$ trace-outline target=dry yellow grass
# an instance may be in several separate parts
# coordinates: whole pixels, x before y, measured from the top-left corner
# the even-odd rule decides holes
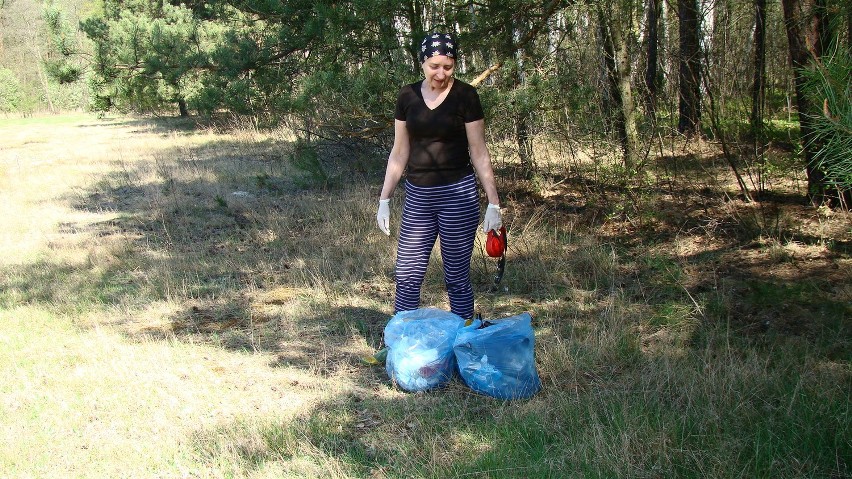
[[[535,319],[537,363],[545,389],[523,403],[503,403],[475,395],[458,382],[434,394],[404,394],[390,385],[382,369],[361,367],[358,359],[378,345],[392,302],[393,242],[375,229],[372,215],[379,181],[346,152],[333,163],[347,169],[338,183],[309,185],[287,160],[289,137],[280,132],[189,130],[163,120],[78,118],[1,124],[0,179],[0,413],[0,470],[9,477],[590,477],[803,477],[847,474],[850,369],[848,332],[849,256],[838,249],[850,235],[848,216],[801,213],[793,219],[814,221],[808,244],[769,237],[764,209],[708,200],[703,209],[690,204],[689,214],[713,213],[710,220],[685,218],[683,196],[662,194],[641,205],[609,200],[605,182],[598,191],[564,177],[544,178],[508,188],[509,264],[500,292],[488,293],[494,264],[477,253],[472,264],[478,304],[487,318],[531,310]],[[429,265],[423,304],[446,307],[439,262]],[[743,249],[723,233],[721,223],[755,240]],[[574,165],[561,158],[548,166],[559,171],[590,166],[579,154]]]
[[[235,354],[209,347],[178,342],[130,341],[117,333],[99,328],[79,330],[69,320],[34,308],[17,308],[0,314],[3,327],[1,362],[6,370],[3,389],[3,444],[0,462],[4,463],[5,477],[138,477],[171,476],[203,470],[217,474],[210,464],[199,464],[192,440],[239,423],[262,425],[274,421],[284,424],[311,410],[317,400],[340,392],[319,384],[312,375],[294,369],[269,367],[271,358],[256,354]]]
[[[3,370],[1,414],[3,418],[0,464],[4,477],[239,477],[245,460],[239,448],[257,448],[256,455],[269,446],[256,439],[271,425],[284,428],[295,418],[307,416],[316,404],[352,391],[356,386],[342,379],[324,380],[307,368],[282,364],[276,354],[234,351],[175,339],[172,330],[184,303],[165,299],[143,305],[116,304],[62,313],[49,307],[21,305],[0,311],[0,364]],[[100,234],[97,225],[109,224],[125,213],[109,205],[85,209],[76,204],[92,185],[128,174],[128,186],[159,182],[156,163],[197,180],[205,171],[183,170],[167,159],[176,151],[221,140],[214,133],[176,134],[156,132],[154,124],[141,120],[100,120],[86,117],[75,123],[25,127],[0,127],[0,136],[11,139],[0,152],[3,189],[0,193],[0,267],[11,273],[29,268],[84,268],[94,275],[119,263],[135,232]],[[334,470],[336,458],[311,459],[309,450],[291,463],[272,463],[252,473],[252,477],[315,477],[316,472]],[[315,294],[309,290],[284,287],[258,293],[252,309],[262,318],[264,308],[283,307],[294,298]],[[154,249],[134,252],[156,260],[170,252]],[[136,199],[155,203],[165,200],[156,194]],[[248,444],[228,445],[224,431],[231,431],[230,439]]]

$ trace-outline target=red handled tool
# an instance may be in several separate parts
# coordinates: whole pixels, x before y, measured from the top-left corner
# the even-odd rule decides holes
[[[489,230],[487,234],[486,245],[486,252],[490,257],[499,258],[498,263],[497,270],[491,290],[496,291],[505,271],[505,253],[507,249],[507,233],[505,227],[501,227],[499,231]]]

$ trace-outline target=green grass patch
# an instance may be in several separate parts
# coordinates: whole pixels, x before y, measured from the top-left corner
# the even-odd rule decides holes
[[[690,320],[693,316],[694,307],[685,304],[673,302],[668,302],[659,306],[649,320],[649,324],[653,326],[676,326],[681,325]]]
[[[106,123],[109,120],[102,120],[93,115],[85,113],[78,113],[76,114],[46,115],[19,117],[11,116],[0,117],[0,128],[7,127],[51,126],[64,125],[62,126],[72,125],[76,125],[82,122],[90,121],[94,121]]]

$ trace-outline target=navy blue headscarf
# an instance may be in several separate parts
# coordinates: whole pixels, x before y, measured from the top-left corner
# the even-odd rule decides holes
[[[457,44],[456,39],[452,34],[440,33],[430,33],[425,36],[421,42],[419,56],[421,63],[425,62],[429,57],[441,55],[456,59],[457,55]]]

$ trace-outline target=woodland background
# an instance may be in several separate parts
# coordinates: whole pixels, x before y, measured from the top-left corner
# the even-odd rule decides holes
[[[717,141],[744,197],[751,198],[765,190],[773,142],[781,140],[794,149],[785,154],[807,169],[808,193],[815,203],[845,204],[850,184],[850,44],[852,40],[852,7],[839,0],[717,0],[497,1],[212,1],[208,2],[5,0],[0,5],[0,111],[25,113],[85,108],[208,118],[239,115],[261,127],[288,125],[310,151],[316,138],[342,142],[355,139],[387,148],[392,105],[399,86],[418,78],[415,45],[424,32],[436,30],[458,32],[463,53],[457,74],[481,87],[492,137],[512,143],[525,175],[536,174],[536,142],[575,146],[586,141],[611,142],[620,153],[626,176],[633,177],[642,170],[661,135],[705,136]]]

